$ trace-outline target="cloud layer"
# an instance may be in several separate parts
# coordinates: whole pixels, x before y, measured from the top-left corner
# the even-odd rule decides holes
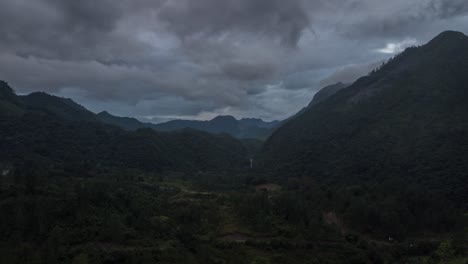
[[[218,114],[230,114],[240,117],[259,117],[267,119],[285,118],[304,106],[321,86],[339,81],[350,82],[369,71],[372,67],[408,46],[425,42],[438,33],[448,29],[468,32],[468,3],[464,0],[417,0],[413,1],[353,0],[346,1],[330,0],[289,0],[123,0],[119,1],[101,0],[62,1],[58,0],[5,0],[0,3],[0,78],[10,82],[20,94],[40,90],[72,98],[95,111],[108,110],[117,115],[134,116],[141,119],[159,121],[175,118],[209,118]]]

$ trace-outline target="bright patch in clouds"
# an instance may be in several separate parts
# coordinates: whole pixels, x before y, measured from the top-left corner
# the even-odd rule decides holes
[[[406,39],[402,41],[395,43],[387,43],[386,47],[381,49],[377,49],[377,53],[378,52],[386,54],[393,54],[401,52],[405,50],[406,48],[414,45],[417,44],[417,40],[415,39]]]

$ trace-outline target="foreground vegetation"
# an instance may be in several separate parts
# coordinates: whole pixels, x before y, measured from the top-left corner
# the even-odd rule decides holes
[[[155,174],[131,171],[101,169],[90,172],[78,169],[72,173],[64,172],[62,168],[33,162],[19,166],[4,163],[0,189],[0,244],[2,263],[302,263],[462,263],[467,260],[466,219],[449,208],[421,193],[406,194],[402,192],[400,197],[391,196],[369,187],[356,187],[340,190],[327,189],[304,179],[294,179],[283,185],[261,185],[265,180],[248,172],[233,175],[228,173],[197,173],[193,174],[173,173]],[[411,198],[413,202],[402,207],[398,200]]]

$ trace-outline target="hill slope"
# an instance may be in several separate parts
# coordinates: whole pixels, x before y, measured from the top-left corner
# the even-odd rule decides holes
[[[309,105],[308,104],[308,108],[321,102],[324,101],[338,92],[345,88],[350,86],[341,82],[337,83],[332,85],[327,86],[323,88],[315,94],[313,99]]]
[[[278,127],[292,119],[293,119],[301,115],[313,106],[323,101],[324,101],[338,92],[343,89],[349,86],[349,85],[338,82],[338,83],[324,87],[317,92],[314,96],[312,100],[308,105],[292,116],[280,122],[280,125],[276,126]]]
[[[95,114],[70,99],[55,96],[42,92],[36,92],[28,95],[19,97],[26,107],[34,111],[41,111],[67,120],[74,121],[92,121],[97,122]]]
[[[0,81],[0,116],[19,115],[23,113],[21,100],[19,100],[13,90],[6,82],[2,81]]]
[[[357,81],[321,103],[311,107],[298,117],[289,121],[275,132],[265,145],[263,153],[266,167],[279,176],[308,176],[325,181],[336,181],[349,184],[367,181],[378,181],[389,178],[400,178],[407,182],[413,182],[461,196],[465,202],[467,198],[463,190],[468,185],[466,176],[468,155],[468,66],[468,37],[458,32],[443,32],[426,45],[416,48],[410,48],[389,62],[379,70]]]

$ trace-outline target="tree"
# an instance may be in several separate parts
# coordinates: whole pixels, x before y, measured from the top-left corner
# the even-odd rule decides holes
[[[448,260],[454,257],[455,255],[455,250],[454,250],[450,241],[445,241],[443,242],[442,242],[437,250],[436,249],[435,256],[438,258],[444,261]]]

